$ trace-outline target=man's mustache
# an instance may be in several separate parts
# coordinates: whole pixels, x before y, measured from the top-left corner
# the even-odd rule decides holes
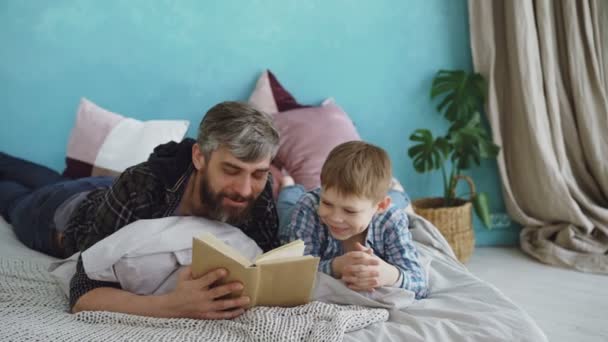
[[[253,196],[244,197],[237,194],[235,194],[221,193],[220,196],[223,197],[224,197],[236,202],[251,202],[255,199],[254,198]]]

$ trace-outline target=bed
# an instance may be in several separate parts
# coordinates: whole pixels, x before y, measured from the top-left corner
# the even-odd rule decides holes
[[[423,259],[427,261],[431,296],[421,301],[385,302],[358,300],[354,294],[344,294],[343,298],[349,298],[354,302],[344,305],[315,301],[299,308],[255,308],[233,321],[200,321],[185,319],[159,319],[112,313],[84,312],[74,315],[67,313],[67,299],[46,270],[54,259],[25,247],[16,239],[9,224],[0,218],[0,341],[46,340],[74,341],[89,340],[109,341],[128,340],[154,341],[169,340],[206,341],[292,341],[490,341],[547,341],[545,335],[530,317],[496,288],[472,275],[454,256],[446,242],[434,226],[418,216],[410,216],[412,233]]]

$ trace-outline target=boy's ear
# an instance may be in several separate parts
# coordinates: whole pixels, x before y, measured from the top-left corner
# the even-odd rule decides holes
[[[377,210],[380,214],[381,213],[385,211],[389,208],[391,204],[391,200],[390,196],[386,195],[377,205]]]
[[[201,170],[205,167],[205,158],[201,150],[199,145],[196,143],[192,145],[192,161],[195,168],[200,171]]]

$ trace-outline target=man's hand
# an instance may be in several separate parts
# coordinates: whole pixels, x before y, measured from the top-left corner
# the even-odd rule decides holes
[[[336,272],[347,285],[350,288],[356,291],[371,291],[375,288],[383,286],[392,285],[396,282],[399,276],[399,272],[397,268],[386,262],[374,254],[371,248],[366,248],[357,242],[356,251],[349,252],[339,257],[335,258],[332,264]]]
[[[219,299],[229,294],[243,289],[243,285],[237,282],[230,283],[214,287],[213,286],[217,281],[227,276],[227,271],[223,269],[218,269],[210,272],[197,279],[193,279],[190,266],[180,271],[178,280],[175,290],[165,296],[167,307],[174,317],[179,317],[201,319],[231,319],[241,315],[244,311],[244,307],[249,303],[250,299],[244,296],[232,299]]]
[[[192,279],[190,266],[180,271],[176,288],[170,293],[163,295],[139,295],[120,289],[105,287],[96,288],[82,295],[71,309],[73,313],[84,311],[102,311],[117,312],[154,317],[175,318],[183,317],[199,319],[230,319],[238,316],[244,312],[244,308],[249,302],[249,297],[242,297],[231,299],[219,299],[226,295],[242,290],[242,284],[235,282],[214,287],[213,284],[227,275],[227,271],[223,269],[214,270],[197,279]]]

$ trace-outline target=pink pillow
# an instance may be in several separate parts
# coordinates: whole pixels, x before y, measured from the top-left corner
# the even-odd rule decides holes
[[[336,146],[344,142],[361,139],[348,115],[332,101],[322,106],[296,109],[279,113],[273,117],[280,133],[280,146],[274,162],[279,169],[284,168],[294,179],[297,184],[301,184],[309,190],[320,186],[320,174],[322,166],[330,151]]]
[[[280,112],[298,108],[304,108],[309,106],[299,104],[296,100],[279,82],[270,70],[265,70],[259,78],[253,91],[248,101],[251,105],[257,109],[265,112],[269,114],[273,114]]]
[[[282,171],[273,164],[271,164],[270,167],[270,173],[272,174],[273,180],[272,186],[273,192],[273,196],[275,200],[278,198],[278,194],[280,189],[280,181],[283,176]]]
[[[336,146],[344,142],[354,140],[361,140],[352,122],[346,113],[330,99],[324,101],[321,106],[309,106],[300,104],[280,83],[271,71],[265,70],[258,80],[255,88],[249,99],[249,103],[258,109],[272,114],[280,134],[280,145],[278,153],[273,163],[279,170],[284,169],[292,176],[297,184],[301,184],[309,190],[320,186],[320,174],[322,166],[330,151]],[[281,173],[274,170],[273,174],[277,183],[276,175]],[[277,186],[274,191],[279,191]]]
[[[335,102],[332,98],[327,99],[319,106],[309,106],[300,104],[280,83],[271,71],[265,70],[257,81],[256,86],[249,99],[249,103],[259,110],[272,114],[280,134],[280,148],[270,168],[274,178],[273,188],[276,199],[279,188],[279,183],[283,169],[292,176],[297,184],[301,184],[309,190],[320,186],[320,174],[322,166],[331,150],[339,144],[349,141],[361,139],[353,123],[348,116]]]

